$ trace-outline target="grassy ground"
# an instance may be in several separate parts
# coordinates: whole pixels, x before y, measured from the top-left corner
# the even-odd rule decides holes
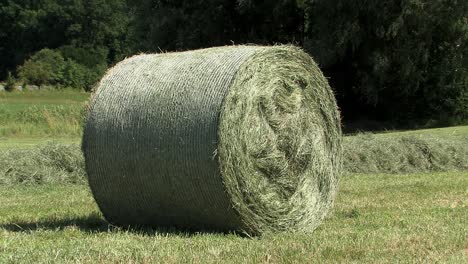
[[[37,146],[38,145],[43,145],[49,143],[53,143],[68,144],[66,145],[73,144],[80,144],[81,140],[80,136],[69,136],[64,135],[60,136],[34,136],[26,137],[16,136],[4,137],[0,137],[0,151],[4,150],[13,149],[29,149]]]
[[[161,262],[236,262],[292,263],[309,262],[437,262],[468,263],[468,233],[467,228],[468,210],[468,171],[407,174],[380,174],[374,173],[345,175],[342,179],[335,209],[314,234],[273,234],[258,238],[248,238],[233,234],[205,233],[192,233],[172,230],[122,229],[108,225],[101,217],[87,185],[81,180],[82,168],[75,165],[83,161],[78,154],[83,110],[90,95],[76,91],[67,90],[17,93],[0,93],[0,172],[10,177],[19,176],[17,181],[0,181],[0,263],[42,263],[59,262],[104,263]],[[412,141],[411,149],[419,146],[419,152],[434,160],[429,150],[447,142],[463,145],[468,135],[468,126],[438,129],[409,131],[349,137],[345,140],[356,157],[349,155],[350,168],[353,164],[369,162],[364,169],[375,167],[375,171],[396,167],[383,162],[392,159],[399,164],[414,165],[407,148],[401,147]],[[51,145],[35,147],[51,140],[72,145],[72,147]],[[365,158],[378,155],[384,158],[376,162]],[[468,160],[462,156],[458,161],[467,164]],[[10,150],[19,148],[13,156]],[[447,150],[451,151],[457,147],[448,146]],[[465,152],[452,152],[453,156]]]
[[[0,92],[0,148],[11,147],[27,147],[37,143],[43,143],[52,140],[67,143],[76,143],[80,141],[81,133],[81,125],[85,111],[85,107],[91,94],[75,90],[65,89],[63,90],[14,92],[10,93],[4,92]],[[468,126],[460,126],[456,127],[402,131],[397,132],[393,131],[378,134],[379,137],[389,138],[403,136],[428,137],[466,137],[468,134]]]
[[[343,178],[333,213],[314,234],[283,234],[269,235],[259,238],[247,238],[232,234],[175,232],[170,230],[127,230],[110,226],[103,221],[86,185],[55,185],[0,187],[0,263],[30,263],[71,261],[85,263],[105,262],[109,263],[154,262],[233,262],[237,263],[276,262],[298,263],[307,262],[380,262],[384,263],[405,262],[439,262],[466,263],[468,259],[467,221],[468,217],[467,201],[468,172],[460,173],[413,174],[405,175],[354,175]]]
[[[66,89],[60,90],[54,90],[32,91],[28,91],[20,92],[22,91],[8,92],[0,92],[0,103],[6,107],[10,110],[17,111],[25,110],[31,106],[53,106],[62,105],[77,104],[85,102],[89,99],[89,93],[83,92],[78,90]]]
[[[54,90],[52,91],[16,92],[9,93],[5,92],[0,92],[0,142],[4,141],[6,137],[10,140],[16,138],[27,138],[38,139],[51,137],[68,137],[79,138],[85,111],[85,106],[90,94],[74,90]]]
[[[464,137],[468,136],[468,126],[456,126],[452,127],[440,128],[425,129],[405,131],[397,131],[399,132],[391,131],[379,134],[383,137],[409,136],[426,137],[432,137],[436,138],[445,137]]]

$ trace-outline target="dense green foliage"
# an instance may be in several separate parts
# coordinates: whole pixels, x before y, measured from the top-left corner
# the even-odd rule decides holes
[[[65,64],[65,60],[59,52],[48,49],[43,49],[35,54],[22,65],[18,69],[18,74],[21,79],[26,82],[38,85],[49,84],[56,84],[60,82],[63,78],[63,71]]]
[[[52,85],[90,90],[103,74],[107,67],[105,63],[107,52],[103,49],[86,50],[82,48],[73,48],[65,45],[58,50],[42,49],[33,55],[22,65],[18,67],[17,73],[21,81],[28,84],[43,85]],[[86,56],[91,57],[86,60]],[[63,54],[67,57],[65,60]]]
[[[307,9],[308,19],[304,47],[313,54],[331,76],[331,85],[337,87],[345,114],[354,114],[349,110],[357,105],[366,106],[365,109],[385,118],[415,118],[440,115],[454,115],[467,117],[468,93],[468,28],[467,24],[468,2],[456,0],[402,0],[398,1],[332,0],[308,1]]]
[[[433,118],[461,120],[468,118],[468,28],[467,24],[468,2],[460,0],[293,0],[271,1],[249,0],[196,0],[192,1],[176,0],[63,0],[2,0],[0,7],[0,79],[5,79],[8,71],[14,71],[18,68],[35,75],[34,79],[42,79],[55,74],[42,72],[48,69],[38,69],[38,65],[30,62],[35,53],[45,48],[60,52],[65,61],[61,81],[36,81],[31,82],[55,82],[61,86],[83,87],[89,90],[100,77],[108,66],[128,55],[143,52],[153,52],[191,49],[211,46],[247,43],[267,44],[282,43],[293,43],[301,46],[318,61],[336,92],[345,120],[365,118],[398,121]]]
[[[21,64],[18,73],[28,81],[39,84],[51,83],[66,86],[75,86],[88,89],[99,79],[109,64],[118,60],[125,54],[131,53],[125,43],[128,30],[129,17],[125,0],[14,0],[2,0],[0,7],[0,77],[5,77],[6,70],[13,70]],[[59,62],[58,66],[49,67],[46,59],[55,59],[54,62]],[[46,51],[36,53],[46,47]],[[55,50],[54,54],[47,49]]]
[[[12,91],[14,89],[15,81],[15,80],[12,74],[10,73],[12,72],[8,72],[7,75],[7,77],[5,85],[5,90],[8,91]]]

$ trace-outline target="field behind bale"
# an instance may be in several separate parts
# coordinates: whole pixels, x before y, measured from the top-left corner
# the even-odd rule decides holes
[[[341,179],[337,199],[332,212],[314,234],[272,234],[251,238],[240,235],[165,229],[128,229],[115,227],[104,221],[93,199],[85,178],[84,164],[80,148],[81,124],[89,94],[70,90],[52,91],[0,93],[0,263],[41,263],[60,262],[103,263],[206,262],[210,263],[229,262],[237,263],[254,262],[274,263],[327,262],[366,262],[371,263],[418,262],[468,263],[468,234],[466,229],[468,216],[468,126],[382,133],[378,134],[362,133],[345,137],[345,174]]]
[[[65,89],[61,90],[28,91],[22,92],[17,91],[9,93],[5,92],[0,92],[0,142],[9,140],[20,142],[25,139],[30,138],[36,139],[53,138],[78,138],[81,134],[85,114],[86,104],[89,98],[89,93],[82,92],[74,90]]]

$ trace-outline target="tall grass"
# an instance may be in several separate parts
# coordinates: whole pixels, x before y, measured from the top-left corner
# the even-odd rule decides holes
[[[0,93],[0,137],[41,136],[65,136],[76,137],[81,135],[87,101],[89,94],[68,90],[58,91],[25,92]]]
[[[65,135],[75,137],[81,135],[85,112],[85,108],[83,104],[72,104],[70,105],[57,105],[39,106],[33,105],[19,111],[15,110],[11,110],[4,107],[0,107],[0,136],[6,137],[9,136],[42,136],[47,135],[54,136]]]
[[[0,102],[7,104],[23,104],[27,103],[32,104],[64,104],[76,102],[83,102],[87,101],[90,95],[89,93],[80,90],[74,89],[47,89],[49,90],[26,91],[0,92]]]

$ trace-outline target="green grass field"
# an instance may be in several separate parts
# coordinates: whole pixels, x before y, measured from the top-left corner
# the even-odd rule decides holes
[[[90,263],[151,263],[160,262],[257,263],[352,262],[356,263],[433,262],[468,263],[468,171],[457,171],[414,173],[408,174],[356,173],[343,175],[334,209],[320,227],[312,234],[298,234],[280,233],[251,238],[235,234],[229,234],[161,229],[124,229],[110,225],[103,220],[87,186],[83,181],[52,180],[19,182],[0,185],[0,263],[60,263],[67,262]],[[75,145],[80,142],[83,109],[90,95],[80,92],[67,90],[23,93],[0,93],[0,154],[18,148],[23,149],[17,155],[56,155],[51,161],[61,164],[47,172],[61,171],[63,167],[74,166],[72,155],[76,151],[70,148],[67,157],[60,157],[62,149],[53,145],[43,149],[28,150],[49,141]],[[347,143],[352,142],[357,146],[368,140],[379,143],[403,137],[427,139],[458,144],[468,137],[468,126],[387,133],[346,138]],[[45,165],[37,161],[32,162],[27,157],[13,157],[20,163],[18,172],[37,173],[34,168]],[[0,173],[7,168],[11,163],[0,163]],[[466,156],[461,156],[461,162],[468,163]],[[374,152],[361,152],[372,156]],[[64,170],[64,175],[56,177],[68,177]],[[463,152],[453,152],[458,155]]]
[[[23,92],[11,92],[13,93],[0,92],[0,149],[15,147],[29,147],[41,143],[52,141],[67,143],[78,143],[82,134],[82,124],[85,113],[85,109],[90,97],[90,93],[67,89],[62,90],[43,91]],[[464,137],[468,136],[468,126],[460,126],[456,127],[427,129],[408,131],[388,132],[377,134],[378,137],[390,138],[395,137],[409,135],[417,137],[434,137],[438,138],[445,137]]]
[[[383,263],[406,262],[441,262],[464,263],[468,262],[467,237],[468,202],[467,198],[468,172],[460,173],[449,173],[390,175],[383,174],[346,176],[341,180],[340,190],[333,212],[313,234],[273,234],[258,238],[250,238],[232,234],[198,233],[170,230],[130,230],[113,227],[103,221],[86,185],[52,185],[0,187],[0,263],[37,263],[70,261],[84,263],[104,262],[109,263],[152,263],[162,261],[171,263],[188,262],[205,263],[232,262],[236,263],[279,262],[293,263],[316,262],[376,262]]]
[[[81,134],[81,130],[85,111],[85,107],[89,97],[88,93],[65,89],[66,90],[47,91],[0,93],[0,142],[4,142],[18,145],[22,145],[23,139],[26,142],[36,139],[50,139],[54,137],[62,138],[67,137],[79,138]],[[15,141],[18,143],[11,143]]]
[[[407,131],[389,132],[378,134],[384,137],[407,136],[412,135],[410,136],[429,137],[439,138],[442,137],[464,137],[468,136],[468,126],[455,126],[454,127],[423,129]]]

